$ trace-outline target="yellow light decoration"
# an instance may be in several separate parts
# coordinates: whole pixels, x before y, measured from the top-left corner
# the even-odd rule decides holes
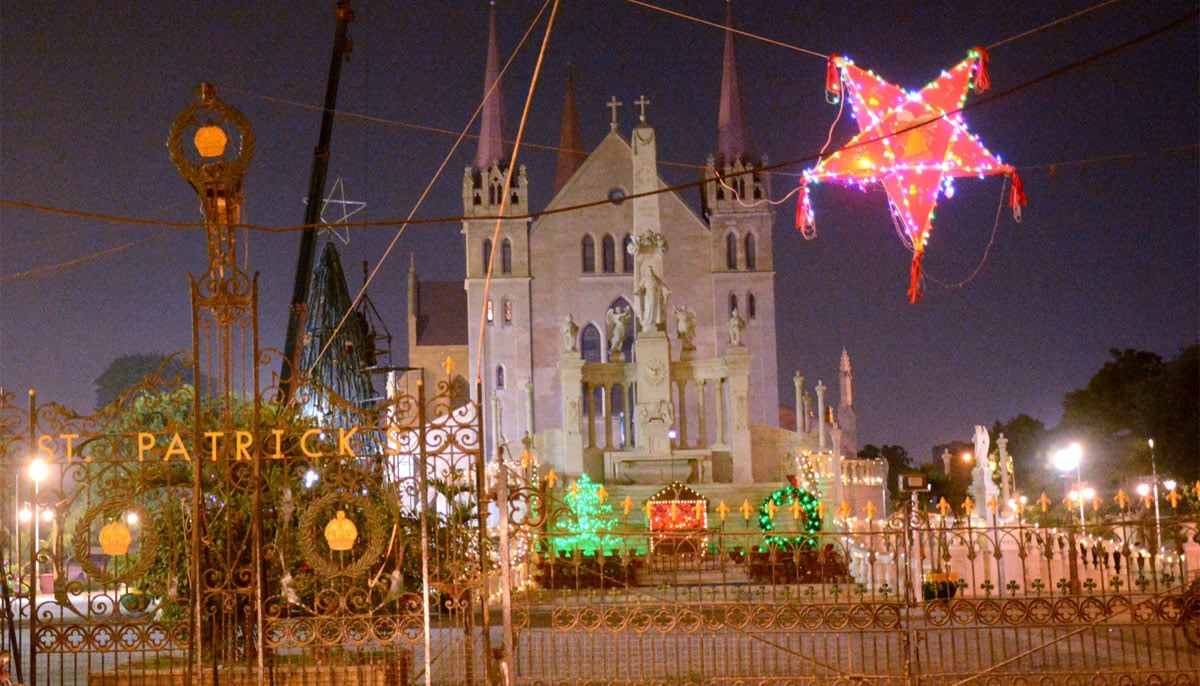
[[[352,549],[358,536],[358,530],[353,521],[347,518],[343,510],[338,510],[334,518],[329,521],[324,530],[324,535],[331,550],[336,552],[347,551]]]
[[[228,140],[227,136],[222,128],[213,124],[210,119],[205,126],[199,128],[194,137],[194,145],[202,158],[217,158],[223,156]]]
[[[132,535],[130,529],[123,523],[119,521],[113,521],[102,527],[99,536],[99,541],[104,554],[112,556],[126,555],[132,543]]]

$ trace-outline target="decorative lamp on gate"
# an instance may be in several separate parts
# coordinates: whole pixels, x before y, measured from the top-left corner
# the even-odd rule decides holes
[[[202,158],[217,158],[223,156],[228,139],[227,135],[221,127],[213,124],[211,119],[208,119],[205,125],[197,129],[193,142],[196,148]]]
[[[324,530],[324,535],[329,546],[332,551],[347,551],[353,548],[358,535],[358,530],[353,521],[347,518],[343,510],[338,510],[334,519],[330,520]]]
[[[102,528],[99,535],[99,541],[104,554],[112,556],[119,556],[127,554],[132,542],[132,534],[127,525],[119,521],[111,521]]]

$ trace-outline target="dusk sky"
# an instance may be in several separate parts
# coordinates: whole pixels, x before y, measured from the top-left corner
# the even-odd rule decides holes
[[[938,209],[925,262],[930,280],[922,303],[907,303],[909,255],[894,233],[884,192],[823,185],[813,195],[819,234],[811,243],[794,230],[795,197],[777,206],[774,238],[781,399],[790,403],[793,371],[836,388],[837,360],[844,346],[852,358],[860,442],[900,444],[921,461],[935,444],[971,437],[972,427],[1026,412],[1052,426],[1059,422],[1063,394],[1085,385],[1114,347],[1151,350],[1168,359],[1200,338],[1200,34],[1195,1],[923,2],[736,0],[735,27],[765,39],[738,38],[741,84],[751,136],[772,163],[788,163],[772,179],[776,199],[787,194],[824,145],[839,108],[824,101],[826,59],[803,51],[844,54],[896,84],[917,90],[979,46],[989,47],[992,91],[970,95],[965,120],[986,146],[1018,169],[1029,199],[1022,224],[1013,222],[1001,177],[960,180]],[[300,225],[334,33],[334,2],[113,3],[10,0],[0,7],[0,385],[22,402],[27,389],[87,414],[95,406],[95,380],[118,355],[188,349],[191,339],[187,276],[205,269],[204,232],[91,218],[13,204],[170,222],[199,220],[199,201],[168,160],[167,130],[202,81],[216,83],[219,95],[248,115],[259,144],[245,182],[247,224],[276,228]],[[339,245],[352,290],[361,286],[361,262],[377,264],[482,97],[488,7],[484,1],[386,2],[354,1],[353,56],[344,64],[329,179],[342,178],[347,198],[368,203],[356,219],[397,224],[352,230],[350,245]],[[715,149],[723,35],[720,29],[625,0],[563,0],[532,103],[521,163],[529,167],[531,206],[541,208],[551,197],[566,65],[573,66],[586,147],[591,150],[608,131],[608,98],[623,100],[619,129],[627,136],[638,117],[632,101],[645,94],[663,176],[671,184],[689,183]],[[404,362],[405,277],[411,254],[424,280],[460,280],[465,269],[459,221],[405,228],[368,292],[394,335],[393,363]],[[300,234],[250,231],[245,253],[260,276],[262,345],[282,347]],[[545,27],[545,14],[504,80],[506,137],[514,137]],[[453,155],[416,217],[459,216],[462,172],[476,150],[470,140]],[[543,6],[539,0],[499,0],[498,29],[503,62]],[[725,0],[650,0],[654,5],[720,24]],[[832,133],[832,151],[858,131],[847,110]],[[682,197],[699,212],[698,191],[686,189]]]

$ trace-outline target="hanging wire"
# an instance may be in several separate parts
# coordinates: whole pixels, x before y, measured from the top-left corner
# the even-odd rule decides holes
[[[490,85],[473,114],[456,139],[454,144],[444,157],[441,163],[430,179],[405,221],[400,224],[391,241],[353,299],[348,310],[343,316],[321,350],[315,358],[309,374],[327,351],[333,339],[354,311],[363,297],[366,291],[392,252],[408,226],[413,223],[427,223],[414,221],[413,217],[428,196],[433,187],[467,135],[467,131],[472,127],[482,111],[485,104],[499,84],[549,5],[550,0],[546,0],[535,16],[524,34],[502,68],[495,82]]]

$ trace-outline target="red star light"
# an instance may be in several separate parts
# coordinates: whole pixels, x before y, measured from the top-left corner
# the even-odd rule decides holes
[[[1013,177],[1012,205],[1017,219],[1025,198],[1014,169],[987,150],[967,129],[960,112],[970,87],[980,92],[987,87],[986,52],[975,48],[969,57],[916,93],[903,90],[841,56],[831,57],[827,90],[835,103],[845,92],[861,131],[847,144],[806,171],[797,212],[797,225],[808,239],[816,236],[814,218],[807,185],[827,181],[863,186],[881,182],[887,192],[893,217],[900,225],[905,242],[913,252],[909,299],[915,304],[922,296],[921,264],[939,194],[946,188],[948,198],[952,193],[950,178],[1010,173]]]

